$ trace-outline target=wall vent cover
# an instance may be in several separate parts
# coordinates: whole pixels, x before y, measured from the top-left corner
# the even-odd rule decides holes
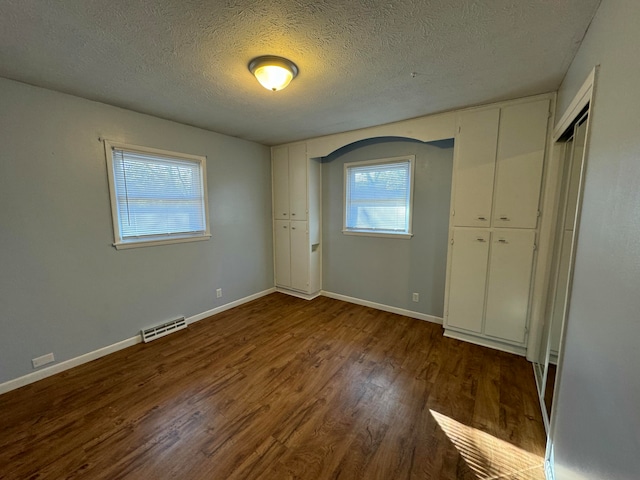
[[[142,340],[146,343],[187,327],[185,316],[150,328],[141,330]]]

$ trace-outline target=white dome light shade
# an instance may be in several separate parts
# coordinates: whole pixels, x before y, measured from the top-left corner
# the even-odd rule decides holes
[[[265,88],[272,91],[276,91],[284,89],[298,73],[298,68],[294,63],[281,57],[271,56],[264,56],[253,59],[249,64],[249,70]]]
[[[257,68],[254,73],[258,81],[266,88],[273,91],[277,91],[283,89],[289,84],[293,77],[292,73],[289,70],[279,66],[271,65],[266,65]]]

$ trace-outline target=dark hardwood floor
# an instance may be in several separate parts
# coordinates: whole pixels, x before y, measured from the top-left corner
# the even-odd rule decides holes
[[[294,479],[541,479],[545,437],[531,365],[525,359],[443,337],[441,326],[323,297],[307,301],[280,294],[273,294],[191,325],[182,331],[153,342],[135,346],[0,396],[0,478],[7,479]]]
[[[551,411],[557,371],[556,365],[549,363],[545,389],[544,394],[544,399],[545,405],[547,412],[547,418],[551,419]]]

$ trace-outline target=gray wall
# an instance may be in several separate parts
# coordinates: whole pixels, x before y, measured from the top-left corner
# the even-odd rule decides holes
[[[445,148],[413,141],[380,139],[360,142],[344,148],[327,157],[322,164],[323,190],[322,194],[323,222],[323,290],[344,295],[439,317],[443,317],[444,288],[445,284],[448,228],[453,156],[453,142],[444,142]],[[399,156],[408,154],[416,155],[414,192],[413,229],[414,236],[410,239],[381,238],[346,235],[342,234],[343,218],[343,163]],[[411,298],[413,292],[420,293],[420,302],[414,303]]]
[[[265,146],[0,78],[0,383],[32,372],[31,359],[52,351],[60,362],[136,335],[141,328],[182,315],[189,317],[273,286],[270,154]],[[112,245],[113,234],[104,150],[97,137],[158,148],[206,156],[212,238],[208,241],[116,251]],[[215,288],[223,288],[223,298],[215,299]]]
[[[601,65],[592,115],[592,129],[575,269],[561,375],[555,403],[556,422],[554,432],[557,479],[638,479],[640,469],[640,219],[640,64],[638,60],[640,4],[637,0],[604,0],[559,91],[559,114],[563,112],[595,64]]]

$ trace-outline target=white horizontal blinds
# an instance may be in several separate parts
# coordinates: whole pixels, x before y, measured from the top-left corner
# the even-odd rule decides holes
[[[206,233],[206,224],[202,172],[201,163],[194,160],[170,158],[161,155],[144,153],[113,148],[113,165],[120,234],[122,240],[146,237],[201,234]]]
[[[410,159],[391,163],[360,165],[355,165],[347,168],[346,201],[346,229],[356,231],[368,231],[398,233],[409,233],[411,166]]]

